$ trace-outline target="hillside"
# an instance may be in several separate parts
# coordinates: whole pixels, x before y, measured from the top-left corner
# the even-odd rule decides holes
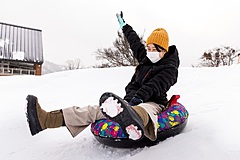
[[[87,160],[110,160],[114,159],[127,160],[143,160],[156,158],[165,159],[206,160],[212,159],[225,160],[234,160],[239,158],[240,154],[240,131],[237,126],[240,119],[239,115],[240,109],[238,103],[240,84],[240,64],[228,67],[210,68],[180,68],[178,82],[168,93],[169,97],[174,94],[181,94],[180,102],[186,107],[190,114],[188,123],[183,133],[168,139],[155,146],[136,149],[118,149],[105,146],[96,141],[89,128],[73,139],[67,129],[63,127],[58,129],[49,129],[33,137],[30,134],[24,111],[25,103],[25,99],[28,94],[32,94],[37,96],[42,107],[48,111],[73,106],[80,106],[98,104],[98,99],[103,92],[110,91],[116,93],[121,96],[124,96],[124,88],[130,79],[134,71],[134,67],[125,67],[102,69],[85,69],[57,72],[40,76],[16,76],[0,77],[1,97],[0,105],[1,109],[0,124],[0,141],[1,159],[6,160],[14,160],[18,159],[25,160],[51,160],[55,159],[62,160],[76,159]]]

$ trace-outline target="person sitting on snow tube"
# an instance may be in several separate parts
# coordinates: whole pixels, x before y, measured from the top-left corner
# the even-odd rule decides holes
[[[128,113],[119,113],[122,114],[120,119],[124,122],[119,121],[117,118],[113,117],[107,113],[107,109],[103,105],[103,114],[110,119],[112,119],[120,124],[124,129],[130,139],[136,140],[141,139],[144,135],[151,140],[154,141],[157,139],[157,114],[164,110],[168,103],[167,95],[167,91],[177,82],[178,75],[179,59],[178,52],[176,46],[169,46],[169,39],[168,34],[166,30],[162,28],[158,28],[154,30],[146,40],[146,47],[141,41],[137,34],[130,25],[126,24],[123,18],[122,11],[121,14],[117,14],[117,17],[123,32],[129,44],[134,56],[139,63],[131,80],[125,88],[126,94],[123,99],[128,102],[132,106],[129,110],[129,107],[125,107]],[[125,119],[129,119],[130,116],[134,118],[130,118],[129,122],[125,122]],[[138,116],[141,116],[139,121]]]
[[[30,95],[27,96],[27,110],[26,114],[31,134],[34,135],[48,128],[56,128],[62,126],[66,126],[73,137],[77,136],[84,129],[89,125],[101,119],[107,118],[115,121],[120,124],[121,127],[128,138],[135,141],[139,140],[145,136],[152,141],[157,140],[157,114],[163,111],[166,107],[168,103],[167,95],[167,91],[177,82],[179,62],[178,52],[176,46],[168,46],[169,40],[168,34],[164,28],[158,28],[153,31],[147,39],[146,44],[147,50],[144,44],[142,44],[139,37],[130,25],[126,24],[123,18],[122,11],[121,14],[116,14],[121,28],[129,44],[134,56],[139,63],[131,80],[125,88],[126,94],[123,99],[119,98],[115,94],[107,93],[100,98],[100,107],[97,105],[94,106],[80,107],[75,106],[50,112],[47,112],[40,107],[37,97]],[[118,112],[112,112],[116,108]]]

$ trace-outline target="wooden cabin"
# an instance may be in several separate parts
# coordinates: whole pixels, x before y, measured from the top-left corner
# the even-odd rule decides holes
[[[41,75],[42,73],[43,55],[42,32],[41,30],[20,26],[4,23],[0,23],[0,75]]]

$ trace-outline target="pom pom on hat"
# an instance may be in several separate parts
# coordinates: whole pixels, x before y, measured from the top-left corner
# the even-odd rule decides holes
[[[151,43],[156,44],[160,46],[166,50],[168,52],[169,39],[168,34],[166,30],[162,28],[159,28],[155,29],[147,39],[146,44],[147,45]]]

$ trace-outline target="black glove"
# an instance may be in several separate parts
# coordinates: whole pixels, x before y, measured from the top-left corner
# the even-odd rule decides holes
[[[135,106],[141,103],[143,103],[143,100],[136,97],[134,97],[130,100],[129,104],[132,106]]]
[[[123,18],[123,14],[121,10],[120,14],[117,13],[116,15],[118,19],[119,25],[120,23],[120,28],[122,29],[126,24]]]

